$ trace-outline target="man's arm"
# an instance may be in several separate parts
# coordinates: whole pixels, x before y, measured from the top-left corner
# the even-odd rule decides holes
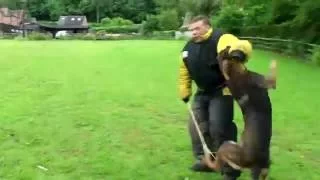
[[[188,102],[192,92],[192,86],[191,88],[192,83],[191,78],[187,69],[184,63],[182,58],[180,59],[179,70],[179,74],[178,79],[179,89],[180,97],[183,101],[187,103]]]

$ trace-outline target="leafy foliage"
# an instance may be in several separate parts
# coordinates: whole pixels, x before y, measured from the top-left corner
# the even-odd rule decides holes
[[[130,20],[121,18],[122,17],[117,17],[113,18],[105,17],[107,18],[103,18],[101,21],[101,25],[102,24],[105,26],[121,26],[131,25],[135,24]]]
[[[163,11],[157,16],[159,24],[161,30],[176,30],[178,28],[179,24],[178,15],[176,10],[165,10],[167,11]]]
[[[98,27],[115,26],[128,26],[134,24],[143,24],[143,31],[146,32],[162,30],[174,30],[179,28],[182,24],[187,23],[186,18],[188,14],[192,16],[200,14],[211,16],[214,25],[238,35],[243,32],[248,32],[261,36],[267,35],[273,37],[291,38],[298,39],[313,43],[320,43],[320,22],[317,17],[320,17],[320,1],[308,0],[273,0],[269,1],[261,0],[172,0],[23,0],[0,0],[0,6],[7,6],[12,9],[27,8],[31,16],[35,17],[39,20],[52,21],[56,21],[60,15],[86,15],[89,21],[99,23],[93,25]]]
[[[213,17],[217,19],[215,23],[216,25],[216,26],[224,28],[227,31],[231,33],[239,33],[239,31],[240,27],[244,25],[245,12],[240,8],[235,5],[225,6],[220,12],[218,17]]]
[[[312,58],[311,56],[312,63],[313,61],[316,65],[320,66],[320,47],[315,47],[312,52]]]

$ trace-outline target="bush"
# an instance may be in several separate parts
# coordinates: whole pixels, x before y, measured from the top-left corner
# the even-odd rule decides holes
[[[27,37],[28,40],[48,40],[52,39],[52,35],[49,33],[31,32],[33,33],[30,33]]]
[[[259,37],[276,38],[287,39],[291,39],[299,41],[303,41],[303,42],[316,44],[316,43],[320,42],[320,37],[316,28],[312,27],[308,29],[302,29],[298,27],[295,24],[291,23],[282,23],[284,24],[276,25],[270,25],[254,26],[250,26],[242,27],[237,35],[244,36],[255,36]]]
[[[140,31],[141,25],[136,24],[134,25],[117,26],[101,27],[102,26],[98,27],[93,27],[91,28],[97,32],[100,31],[104,31],[108,33],[138,33]]]
[[[281,0],[273,0],[272,3],[271,7],[272,7],[271,11],[272,13],[272,17],[271,22],[275,24],[281,24],[287,22],[288,22],[294,19],[297,11],[299,7],[297,1]]]
[[[313,49],[311,59],[312,62],[319,66],[320,66],[320,47],[316,47],[314,48]]]
[[[84,35],[83,35],[81,39],[84,40],[96,40],[96,35],[94,34],[89,33]]]
[[[102,25],[108,25],[112,24],[112,22],[111,18],[107,17],[106,17],[102,19],[101,22]]]
[[[255,5],[247,9],[244,13],[245,14],[244,21],[244,26],[251,26],[264,25],[268,24],[271,20],[272,19],[272,15],[269,11],[270,7],[269,7],[265,4],[261,4],[259,5]]]
[[[3,34],[1,35],[0,33],[0,39],[5,39],[6,40],[10,39],[10,40],[14,39],[17,35],[18,34],[12,34],[14,33],[10,34]]]
[[[73,33],[75,34],[71,34],[64,36],[59,37],[60,40],[97,40],[97,38],[96,34],[92,33]]]
[[[21,35],[17,36],[13,39],[15,40],[22,41],[27,39],[25,38]]]
[[[222,8],[222,9],[219,13],[216,20],[212,20],[219,28],[223,29],[229,33],[238,34],[240,30],[240,27],[242,27],[244,23],[245,12],[241,9],[238,7],[234,5],[229,5],[231,6],[226,6]]]
[[[154,31],[151,35],[152,39],[173,39],[175,36],[175,31]]]
[[[104,17],[101,21],[101,24],[104,26],[129,26],[135,24],[130,20],[124,19],[120,17],[116,17],[111,19],[112,18],[107,17],[105,19]]]
[[[286,24],[276,25],[270,25],[254,26],[250,26],[242,27],[239,34],[242,36],[254,36],[263,37],[276,38],[295,39],[295,33],[296,29],[289,23],[284,23]]]
[[[176,10],[165,10],[167,11],[163,11],[156,17],[158,20],[159,24],[159,28],[164,31],[167,30],[175,30],[179,28],[179,21],[178,14]]]
[[[153,32],[154,31],[159,31],[160,29],[160,23],[158,18],[156,17],[158,16],[152,15],[148,15],[146,21],[145,20],[142,24],[142,34],[149,34]]]

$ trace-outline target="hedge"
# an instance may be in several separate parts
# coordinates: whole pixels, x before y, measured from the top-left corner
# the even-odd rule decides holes
[[[141,25],[137,24],[133,25],[119,26],[113,26],[107,27],[101,26],[95,27],[91,27],[91,29],[97,32],[100,31],[104,31],[108,33],[139,33],[141,28]]]
[[[290,39],[295,40],[302,41],[307,43],[320,44],[320,38],[319,33],[314,26],[308,29],[300,29],[299,27],[292,25],[288,23],[289,24],[273,25],[266,25],[253,27],[234,28],[237,30],[230,30],[232,31],[236,34],[240,36],[245,36],[273,38]]]

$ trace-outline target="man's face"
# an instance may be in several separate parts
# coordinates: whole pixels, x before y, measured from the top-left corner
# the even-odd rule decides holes
[[[189,24],[188,28],[192,35],[192,39],[196,42],[198,42],[202,40],[203,35],[205,35],[208,31],[210,27],[210,26],[203,23],[203,21],[199,21]]]

